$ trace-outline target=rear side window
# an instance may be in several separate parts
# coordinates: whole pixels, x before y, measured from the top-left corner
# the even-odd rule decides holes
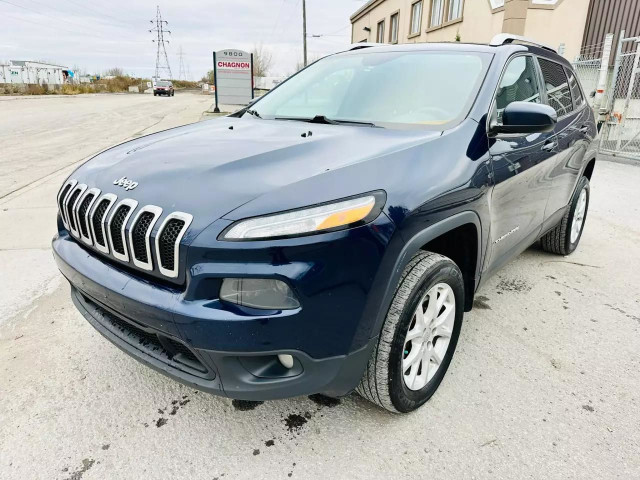
[[[540,87],[533,58],[530,56],[519,56],[512,59],[509,63],[504,73],[496,95],[496,100],[497,120],[500,125],[502,122],[502,113],[508,104],[517,101],[523,101],[535,103],[541,103],[540,91]]]
[[[548,104],[555,109],[559,117],[561,117],[573,111],[573,104],[571,94],[567,77],[562,66],[555,62],[547,60],[543,58],[538,58],[546,88],[547,94]]]
[[[576,109],[580,108],[585,102],[581,89],[579,85],[576,77],[573,71],[566,69],[566,74],[567,72],[569,86],[572,94],[575,108]]]

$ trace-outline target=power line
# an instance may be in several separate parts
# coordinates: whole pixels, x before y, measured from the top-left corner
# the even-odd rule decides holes
[[[160,70],[168,71],[168,78],[171,79],[172,75],[166,50],[165,43],[171,43],[163,38],[165,33],[171,34],[171,30],[164,30],[166,24],[168,27],[168,22],[162,19],[159,6],[157,8],[156,19],[149,22],[156,25],[154,28],[149,30],[149,32],[157,32],[157,39],[151,40],[157,44],[157,50],[155,74],[155,79],[160,79]]]

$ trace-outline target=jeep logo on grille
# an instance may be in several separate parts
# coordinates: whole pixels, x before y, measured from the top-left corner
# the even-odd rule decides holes
[[[138,186],[138,182],[132,181],[128,179],[124,176],[119,179],[114,180],[113,184],[119,186],[123,187],[126,191],[132,190]]]

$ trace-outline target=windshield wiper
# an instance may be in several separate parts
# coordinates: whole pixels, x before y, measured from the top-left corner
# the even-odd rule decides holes
[[[257,118],[262,118],[260,114],[255,110],[251,109],[247,109],[245,112]]]
[[[288,117],[276,117],[275,120],[289,120],[305,122],[310,123],[327,124],[338,125],[346,124],[368,126],[372,127],[376,127],[375,123],[367,122],[356,121],[346,120],[338,120],[329,118],[323,115],[317,115],[312,118]]]

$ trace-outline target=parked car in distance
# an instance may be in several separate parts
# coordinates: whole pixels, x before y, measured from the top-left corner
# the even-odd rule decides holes
[[[58,268],[70,282],[72,300],[83,315],[102,335],[138,360],[194,388],[237,399],[264,400],[318,393],[338,397],[354,391],[390,412],[410,412],[425,403],[439,387],[453,358],[465,313],[472,309],[475,292],[499,268],[538,240],[545,251],[566,256],[577,248],[585,226],[596,154],[594,117],[571,65],[555,51],[515,36],[499,35],[488,45],[454,43],[369,46],[364,43],[316,62],[233,115],[137,138],[99,154],[72,173],[58,192],[58,232],[52,242]]]
[[[157,81],[153,88],[154,96],[159,95],[174,96],[174,88],[172,82],[168,81]]]

